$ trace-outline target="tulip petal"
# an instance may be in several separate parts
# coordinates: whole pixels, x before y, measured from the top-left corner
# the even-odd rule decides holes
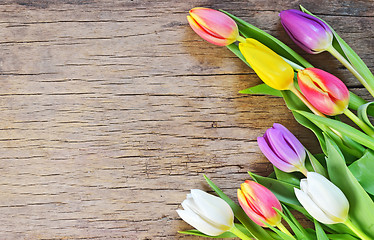
[[[235,21],[231,18],[225,14],[219,11],[213,9],[205,8],[201,8],[197,7],[190,10],[189,12],[192,18],[203,28],[212,35],[218,38],[227,39],[235,41],[239,34],[237,26]]]
[[[289,10],[281,11],[279,15],[281,19],[281,23],[286,31],[295,43],[301,47],[301,48],[309,53],[315,54],[321,52],[325,50],[332,44],[333,36],[331,29],[323,22],[317,18],[308,14],[302,12],[298,10],[291,9]]]
[[[318,85],[326,92],[328,91],[329,95],[333,98],[336,99],[341,100],[349,98],[349,92],[346,86],[340,79],[333,75],[327,72],[320,69],[314,68],[309,68],[305,69],[308,73],[311,79],[314,79],[314,81],[317,81]]]
[[[194,201],[194,204],[198,207],[199,215],[204,217],[205,219],[209,219],[210,222],[213,222],[218,225],[221,225],[220,228],[226,228],[228,230],[232,227],[234,218],[233,212],[230,206],[222,199],[198,189],[191,189],[191,195]]]
[[[267,221],[266,220],[264,217],[265,216],[260,215],[252,208],[252,204],[249,203],[244,195],[244,193],[239,189],[238,188],[237,194],[239,203],[242,208],[251,220],[255,222],[258,225],[263,227],[267,226],[263,223]]]
[[[205,8],[194,8],[189,11],[190,15],[186,17],[192,29],[200,36],[204,39],[213,44],[221,46],[225,46],[230,44],[236,41],[239,36],[239,31],[235,21],[225,14],[219,11],[211,9]]]
[[[191,16],[187,16],[187,19],[189,23],[191,28],[201,37],[207,41],[213,44],[220,46],[224,46],[228,45],[228,41],[226,39],[220,38],[215,37],[206,32]]]
[[[349,203],[343,192],[331,182],[323,176],[319,174],[312,172],[308,172],[307,176],[308,186],[308,191],[309,195],[312,199],[333,221],[338,222],[344,222],[347,217],[349,209]]]
[[[272,148],[280,158],[292,165],[297,166],[301,165],[299,161],[299,158],[297,154],[291,146],[288,141],[286,141],[282,132],[276,129],[272,128],[271,128],[267,130],[267,136],[272,147]]]
[[[279,90],[288,90],[293,83],[294,72],[291,66],[286,62],[278,55],[270,49],[261,43],[256,40],[252,39],[246,39],[246,43],[239,43],[239,48],[241,52],[247,61],[251,66],[256,73],[264,83],[273,88]]]
[[[294,190],[297,198],[300,203],[312,217],[321,222],[325,224],[335,224],[335,222],[330,219],[329,218],[313,201],[306,193],[296,188]]]
[[[276,208],[281,211],[282,209],[281,205],[279,201],[271,191],[265,187],[255,182],[251,181],[247,181],[247,182],[251,187],[258,197],[256,202],[257,202],[256,206],[258,206],[259,210],[263,216],[264,215],[269,221],[270,218],[274,218],[275,216],[279,216],[279,221],[280,219],[280,215],[272,208]],[[272,225],[274,224],[268,223]]]
[[[283,132],[283,136],[287,142],[292,148],[298,156],[300,162],[303,163],[304,163],[306,156],[306,152],[304,147],[300,142],[287,128],[282,125],[278,123],[274,123],[272,127],[279,130]]]
[[[215,227],[212,225],[208,223],[199,216],[189,209],[184,209],[186,210],[176,210],[179,216],[186,222],[201,232],[208,235],[213,236],[217,236],[226,231],[224,231],[220,229]]]
[[[307,194],[308,188],[308,182],[306,178],[304,178],[300,180],[300,187],[301,191],[306,192]]]
[[[282,210],[282,208],[279,201],[271,191],[265,187],[253,181],[246,180],[241,186],[241,190],[238,190],[238,197],[241,205],[249,217],[259,225],[261,226],[265,226],[265,224],[261,222],[266,222],[273,226],[275,226],[280,223],[281,217],[273,208],[278,208],[276,209]]]
[[[262,152],[271,163],[275,166],[282,171],[286,172],[290,172],[297,171],[297,169],[292,165],[284,161],[277,156],[277,154],[275,154],[273,150],[269,145],[270,144],[266,139],[265,137],[258,137],[257,140],[258,145]]]
[[[298,82],[301,90],[303,94],[311,104],[324,114],[330,115],[334,115],[341,114],[348,107],[349,99],[349,91],[342,81],[333,75],[329,73],[319,69],[313,68],[307,68],[298,72]]]

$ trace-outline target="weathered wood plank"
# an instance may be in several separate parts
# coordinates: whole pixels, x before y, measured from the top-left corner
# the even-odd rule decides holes
[[[41,0],[10,0],[0,2],[0,110],[0,145],[2,149],[0,173],[0,205],[1,213],[0,239],[198,239],[176,233],[189,227],[179,219],[175,211],[191,187],[208,189],[201,176],[204,172],[235,199],[235,189],[248,177],[247,170],[262,174],[270,173],[271,167],[260,153],[255,139],[276,121],[285,124],[314,152],[319,152],[314,136],[295,122],[281,99],[267,96],[242,96],[236,92],[260,82],[256,76],[227,50],[204,42],[188,27],[185,17],[190,7],[201,6],[225,9],[249,21],[283,40],[313,63],[337,75],[359,95],[369,98],[354,78],[327,54],[309,56],[298,50],[281,29],[277,15],[280,10],[297,7],[300,1],[187,1],[179,3],[168,1],[110,1],[76,0],[51,1]],[[374,18],[372,1],[336,1],[305,2],[305,7],[322,16],[334,26],[373,70],[373,28]]]

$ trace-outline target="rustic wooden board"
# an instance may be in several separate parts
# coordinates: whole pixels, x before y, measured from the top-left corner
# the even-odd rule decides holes
[[[373,51],[374,1],[316,1],[312,2],[292,1],[184,1],[179,3],[174,1],[66,0],[9,0],[0,2],[0,111],[0,145],[1,149],[0,186],[0,239],[199,239],[176,233],[191,228],[179,219],[175,211],[191,187],[208,190],[201,174],[207,174],[230,196],[234,198],[236,189],[248,177],[247,170],[262,174],[271,173],[271,167],[261,154],[256,144],[256,138],[275,122],[285,124],[312,151],[319,152],[314,136],[295,122],[281,99],[267,96],[243,96],[236,92],[260,82],[256,75],[226,49],[214,46],[200,39],[187,25],[186,16],[189,9],[196,6],[205,6],[229,11],[280,38],[313,63],[339,76],[357,94],[369,98],[360,85],[340,64],[326,53],[315,56],[307,56],[290,41],[280,26],[278,12],[283,9],[295,8],[301,3],[328,21],[359,54],[372,70],[374,65]]]

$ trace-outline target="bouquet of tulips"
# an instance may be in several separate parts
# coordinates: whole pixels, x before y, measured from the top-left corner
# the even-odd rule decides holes
[[[288,129],[277,122],[257,140],[260,149],[274,167],[274,172],[267,177],[249,173],[252,180],[246,180],[237,191],[239,205],[225,195],[208,177],[203,176],[219,197],[194,188],[182,204],[183,210],[177,210],[180,217],[195,228],[181,233],[216,238],[267,239],[306,240],[337,240],[374,239],[374,152],[374,128],[368,116],[374,116],[371,102],[367,102],[349,91],[342,81],[328,72],[314,67],[294,51],[276,38],[227,12],[204,8],[193,8],[187,18],[192,29],[205,40],[219,46],[225,46],[250,67],[264,83],[241,91],[244,94],[266,94],[282,97],[298,122],[312,131],[319,141],[323,153],[314,155],[309,152]],[[328,51],[342,63],[359,80],[372,96],[374,96],[374,76],[362,60],[336,32],[323,20],[315,16],[301,6],[301,10],[285,10],[279,14],[282,25],[293,41],[305,51],[312,54]],[[298,211],[315,224],[313,228],[303,227],[290,211]],[[340,120],[339,114],[345,114],[359,128],[354,128]]]

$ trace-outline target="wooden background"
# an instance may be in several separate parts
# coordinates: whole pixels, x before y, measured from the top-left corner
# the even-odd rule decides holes
[[[374,71],[374,64],[374,4],[373,0],[276,1],[250,0],[226,1],[76,0],[0,0],[0,161],[0,239],[200,239],[178,234],[178,230],[191,229],[175,213],[191,187],[209,190],[203,179],[204,172],[229,195],[235,199],[235,193],[241,182],[248,178],[247,170],[266,175],[271,172],[271,167],[257,147],[256,138],[275,122],[283,123],[313,152],[319,151],[316,141],[310,132],[297,124],[281,99],[267,96],[247,96],[238,94],[239,90],[261,83],[255,74],[225,48],[214,46],[200,39],[188,26],[186,16],[189,9],[198,6],[227,10],[272,34],[288,44],[314,64],[338,76],[356,93],[367,98],[366,90],[329,54],[307,55],[292,43],[281,27],[278,16],[280,10],[295,8],[300,4],[328,21]]]

